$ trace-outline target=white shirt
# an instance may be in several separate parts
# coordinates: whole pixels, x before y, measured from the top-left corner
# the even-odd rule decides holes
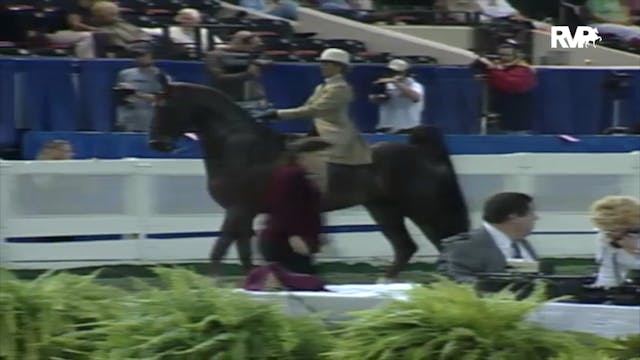
[[[614,287],[620,285],[625,278],[628,271],[634,269],[640,269],[640,255],[634,255],[623,249],[615,248],[608,244],[608,240],[603,233],[598,234],[599,245],[596,251],[596,258],[600,265],[594,286],[603,287]]]
[[[396,131],[413,128],[421,124],[421,119],[424,108],[424,86],[410,77],[405,79],[404,85],[420,94],[420,99],[416,102],[402,94],[395,84],[390,83],[386,84],[386,92],[389,96],[389,99],[380,104],[379,115],[379,120],[377,128],[390,128],[391,131]]]
[[[171,26],[168,33],[171,40],[174,44],[182,45],[189,49],[195,49],[195,40],[196,42],[195,34],[185,28],[178,26]],[[208,51],[209,47],[209,30],[205,28],[200,28],[201,50],[204,51]],[[151,35],[158,36],[163,36],[163,29],[159,28],[143,28],[143,31]],[[214,45],[221,44],[224,42],[217,36],[213,36]]]
[[[504,256],[506,260],[511,260],[515,259],[515,253],[514,255],[513,244],[519,248],[522,259],[520,260],[535,261],[535,258],[531,255],[527,249],[512,241],[508,236],[498,229],[492,225],[486,222],[483,222],[483,225],[494,241],[496,245],[500,250]]]
[[[477,5],[480,7],[482,13],[490,17],[495,18],[509,17],[518,14],[518,11],[514,8],[505,0],[476,0]]]

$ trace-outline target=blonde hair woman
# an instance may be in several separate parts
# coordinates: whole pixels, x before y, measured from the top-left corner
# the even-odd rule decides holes
[[[636,198],[625,196],[606,196],[593,203],[590,210],[592,223],[599,229],[599,239],[597,259],[600,265],[595,286],[611,287],[620,285],[624,280],[628,271],[640,268],[640,202]]]

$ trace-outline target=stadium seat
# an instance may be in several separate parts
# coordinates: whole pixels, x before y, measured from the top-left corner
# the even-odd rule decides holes
[[[216,15],[222,7],[219,1],[213,0],[185,0],[184,2],[188,7],[197,9],[205,14],[210,15]]]
[[[294,54],[300,61],[305,62],[317,62],[318,56],[319,58],[320,53],[319,51],[311,50],[296,50],[292,51],[293,56]]]
[[[279,20],[262,18],[252,19],[251,20],[252,25],[255,32],[268,33],[272,33],[277,34],[282,37],[291,38],[294,32],[292,27],[289,22],[283,20]]]
[[[120,12],[124,14],[132,14],[130,13],[140,14],[144,13],[149,7],[149,5],[146,1],[140,0],[121,0],[117,2],[120,8]]]
[[[362,41],[350,39],[328,39],[324,40],[326,47],[330,47],[337,48],[341,49],[353,54],[356,54],[367,51],[365,44]]]
[[[11,56],[30,56],[31,52],[28,50],[23,48],[12,42],[0,42],[0,55]]]
[[[67,1],[63,0],[38,0],[36,1],[35,1],[40,9],[47,9],[47,8],[51,9],[55,8],[57,9],[61,9],[65,6],[67,5]]]
[[[400,56],[409,62],[415,64],[438,64],[438,60],[435,58],[430,56],[426,56],[422,55],[423,56]]]
[[[73,48],[69,46],[63,45],[50,45],[44,48],[36,49],[32,49],[31,52],[33,55],[45,57],[65,57],[73,55]]]
[[[362,52],[355,54],[359,57],[363,59],[363,62],[370,63],[387,63],[394,57],[389,53],[367,52]]]
[[[154,28],[161,27],[168,22],[166,22],[166,18],[162,17],[149,15],[129,14],[123,14],[122,16],[124,20],[125,20],[136,26],[146,28]]]
[[[275,62],[301,62],[302,60],[296,55],[288,51],[278,50],[273,50],[269,51],[265,51],[264,55],[270,59]]]
[[[288,51],[292,49],[292,43],[287,39],[271,36],[262,36],[262,40],[264,44],[264,49],[268,51],[271,50],[279,50]]]
[[[306,38],[297,38],[292,40],[292,46],[297,50],[311,50],[319,52],[322,51],[328,47],[324,40],[320,39]]]
[[[148,0],[148,8],[151,9],[161,10],[165,10],[171,13],[175,13],[181,9],[189,6],[181,0]]]

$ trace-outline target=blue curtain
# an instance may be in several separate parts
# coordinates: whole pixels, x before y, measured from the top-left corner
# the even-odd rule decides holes
[[[17,131],[14,116],[15,112],[14,105],[15,100],[14,93],[14,78],[16,71],[15,61],[0,61],[0,146],[13,145],[17,140]]]
[[[467,67],[424,66],[416,68],[417,79],[425,86],[426,93],[425,102],[425,112],[423,116],[423,123],[435,125],[441,128],[447,133],[477,133],[480,127],[479,122],[481,103],[481,83],[473,79],[474,73]]]
[[[567,140],[560,136],[511,136],[497,135],[491,136],[469,135],[447,135],[446,140],[449,149],[452,154],[501,154],[525,152],[580,153],[607,152],[623,152],[640,151],[640,143],[637,136],[578,136],[579,141],[575,142]],[[25,159],[33,159],[42,145],[49,140],[58,139],[64,139],[71,142],[78,159],[96,158],[107,159],[117,159],[127,157],[150,158],[202,158],[200,143],[184,138],[177,142],[178,152],[173,154],[155,152],[148,147],[146,134],[54,132],[29,131],[24,134],[22,152]],[[386,141],[393,142],[405,142],[408,136],[398,135],[364,134],[365,139],[371,143]]]
[[[19,105],[27,121],[28,128],[39,130],[76,130],[77,118],[77,109],[75,105],[76,93],[73,82],[74,62],[67,59],[21,59],[16,61],[16,72],[23,74],[23,84],[21,97],[24,101]]]
[[[111,131],[115,120],[115,104],[112,91],[114,85],[119,71],[132,66],[134,62],[126,60],[102,60],[81,61],[79,65],[80,77],[79,87],[82,106],[82,116],[90,122],[92,130],[99,131]]]
[[[24,113],[29,128],[37,130],[76,130],[111,131],[114,118],[114,104],[111,90],[119,70],[132,66],[132,61],[106,59],[83,61],[64,59],[1,59],[0,64],[0,102],[2,106],[0,142],[12,142],[15,138],[15,116],[17,112]],[[538,70],[538,87],[533,91],[534,130],[543,134],[596,134],[611,125],[612,100],[601,84],[611,70],[605,69],[590,69],[547,68]],[[481,86],[468,67],[446,66],[417,66],[413,71],[426,90],[426,106],[423,116],[423,123],[438,125],[449,134],[462,134],[477,133],[479,128]],[[317,64],[275,64],[265,69],[263,79],[269,99],[276,108],[288,108],[302,105],[322,79]],[[367,100],[372,81],[382,72],[383,65],[355,65],[347,78],[354,88],[356,97],[351,110],[354,119],[362,131],[373,132],[378,116],[378,108]],[[209,82],[203,63],[163,61],[158,64],[175,80],[205,84]],[[640,122],[640,70],[623,69],[633,77],[629,98],[623,102],[621,115],[625,126]],[[307,132],[311,127],[310,121],[284,121],[273,125],[280,131]],[[21,94],[14,93],[14,74],[22,74]],[[78,77],[78,90],[73,87],[74,70]],[[13,105],[17,97],[20,101],[15,109]]]
[[[275,64],[266,68],[263,75],[263,82],[269,100],[275,108],[283,109],[297,107],[303,105],[307,98],[312,94],[315,87],[322,82],[322,77],[318,66],[299,64]],[[306,132],[311,129],[311,123],[308,121],[292,120],[274,122],[273,127],[279,131]]]
[[[159,61],[157,66],[171,76],[173,81],[194,83],[204,85],[209,85],[209,77],[206,71],[204,64],[184,61]]]

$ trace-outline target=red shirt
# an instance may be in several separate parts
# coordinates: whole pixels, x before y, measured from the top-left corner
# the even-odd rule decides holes
[[[500,69],[489,69],[487,72],[489,84],[496,90],[508,94],[516,94],[528,92],[536,86],[536,78],[534,70],[530,67],[525,65],[514,65]]]
[[[266,222],[266,226],[261,235],[263,239],[273,241],[288,241],[289,237],[296,235],[301,237],[309,247],[311,252],[315,254],[319,249],[319,237],[321,232],[322,222],[320,199],[320,193],[313,183],[307,178],[304,169],[296,165],[287,165],[276,170],[273,175],[269,189],[268,198],[269,213]]]

